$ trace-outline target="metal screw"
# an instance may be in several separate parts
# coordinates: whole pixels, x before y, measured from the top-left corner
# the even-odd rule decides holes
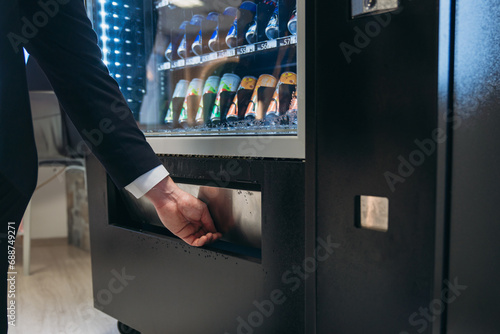
[[[369,10],[376,6],[377,2],[377,0],[364,0],[364,3],[365,9]]]

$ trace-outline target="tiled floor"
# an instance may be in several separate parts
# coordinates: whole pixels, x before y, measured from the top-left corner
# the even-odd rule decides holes
[[[22,268],[22,249],[20,239],[16,243],[15,297],[9,300],[15,300],[15,326],[9,326],[9,334],[24,334],[28,333],[49,334],[118,334],[116,320],[93,308],[92,301],[90,253],[69,245],[64,240],[54,241],[50,243],[32,244],[31,267],[31,276],[24,276]]]

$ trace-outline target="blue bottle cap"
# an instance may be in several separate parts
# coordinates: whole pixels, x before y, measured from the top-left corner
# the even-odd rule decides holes
[[[218,19],[219,13],[215,12],[210,12],[207,16],[207,20],[213,21],[217,21]]]
[[[257,12],[256,11],[256,4],[254,2],[250,1],[246,1],[242,3],[239,8],[241,9],[245,9],[251,11],[253,13]]]
[[[237,12],[237,9],[234,7],[228,7],[224,10],[223,15],[226,15],[235,17]]]
[[[194,15],[193,16],[191,19],[190,24],[193,25],[201,26],[201,22],[206,18],[202,15],[198,14]]]

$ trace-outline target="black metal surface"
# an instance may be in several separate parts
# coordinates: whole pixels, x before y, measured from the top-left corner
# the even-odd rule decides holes
[[[318,116],[316,112],[306,112],[306,139],[305,192],[305,219],[306,221],[304,233],[305,237],[305,257],[315,257],[317,212],[316,208],[317,186],[317,153],[316,149],[317,143],[316,127]],[[306,97],[306,110],[316,110],[317,91],[316,86],[318,82],[315,75],[318,71],[318,65],[316,59],[318,52],[316,52],[317,46],[316,33],[318,22],[316,18],[316,1],[306,1],[305,6],[306,12],[308,16],[305,45],[306,67],[305,85]],[[313,272],[305,283],[305,333],[316,334],[316,272]]]
[[[432,140],[438,117],[438,7],[435,1],[402,1],[397,12],[349,20],[349,2],[317,2],[316,11],[318,54],[315,60],[317,65],[315,76],[318,80],[315,99],[316,126],[317,208],[317,238],[330,238],[339,245],[328,259],[320,263],[317,273],[317,333],[415,333],[431,333],[432,321],[425,320],[425,327],[414,322],[422,320],[418,308],[428,308],[433,297],[434,269],[437,158],[435,152],[425,153],[414,141]],[[355,228],[355,198],[359,195],[383,196],[389,198],[389,229],[386,233]],[[402,167],[403,161],[413,161],[412,166]],[[329,52],[327,46],[333,47],[334,53]]]
[[[470,0],[456,1],[456,33],[455,38],[454,115],[455,119],[453,139],[453,167],[452,178],[449,267],[449,280],[462,286],[455,298],[449,305],[447,327],[447,333],[498,333],[498,316],[500,312],[500,288],[497,282],[500,275],[500,269],[497,264],[500,253],[500,244],[498,240],[500,229],[498,213],[500,173],[498,167],[500,163],[500,151],[498,147],[500,140],[499,128],[500,124],[500,45],[500,9],[497,2],[492,0],[478,2]]]
[[[439,49],[438,72],[438,126],[446,134],[447,140],[437,147],[437,153],[436,196],[437,200],[436,217],[435,255],[434,292],[433,298],[438,300],[442,298],[444,285],[448,276],[449,226],[451,175],[452,166],[451,153],[453,133],[453,119],[452,108],[453,104],[454,46],[455,17],[454,0],[441,0],[439,4]],[[447,312],[445,308],[440,316],[436,316],[432,324],[432,333],[446,333],[446,320]]]
[[[93,282],[95,306],[143,333],[244,333],[249,328],[255,333],[304,333],[304,281],[299,277],[304,271],[298,271],[304,260],[304,209],[304,163],[299,161],[289,161],[171,157],[161,157],[168,170],[177,177],[224,186],[229,182],[246,182],[260,184],[262,191],[262,252],[260,261],[249,261],[242,256],[230,255],[213,247],[208,247],[200,249],[188,246],[173,237],[135,229],[122,221],[124,208],[115,204],[115,189],[106,186],[106,174],[93,157],[88,159],[89,202],[91,225]],[[109,224],[128,225],[128,229]],[[280,303],[267,302],[273,298]]]

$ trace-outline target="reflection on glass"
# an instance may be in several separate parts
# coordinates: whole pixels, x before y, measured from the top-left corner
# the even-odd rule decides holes
[[[125,98],[136,118],[138,119],[146,86],[146,60],[144,8],[142,0],[123,0],[117,1],[99,0],[93,8],[94,11],[93,16],[96,20],[94,27],[99,38],[99,44],[101,48],[103,61],[108,67],[110,73],[116,80]]]
[[[244,1],[223,0],[190,2],[189,6],[180,1],[155,1],[151,9],[145,9],[143,0],[99,0],[96,29],[99,35],[104,60],[120,86],[138,122],[144,131],[150,135],[171,136],[201,135],[205,136],[271,134],[297,135],[297,76],[296,0],[266,0]]]

